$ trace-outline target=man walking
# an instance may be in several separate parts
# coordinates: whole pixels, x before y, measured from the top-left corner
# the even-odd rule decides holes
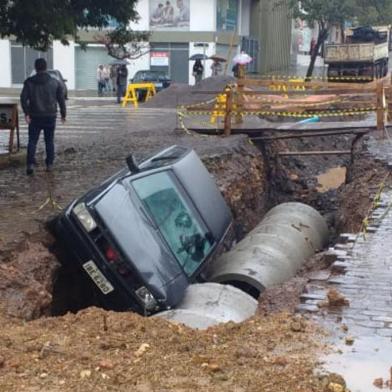
[[[54,159],[54,135],[56,123],[57,109],[57,103],[59,104],[62,122],[64,123],[66,118],[66,107],[65,103],[64,92],[60,82],[53,78],[46,72],[47,66],[45,59],[40,58],[35,61],[36,75],[32,76],[25,80],[21,96],[21,102],[28,128],[27,167],[26,174],[30,175],[34,174],[35,156],[38,141],[41,130],[44,130],[44,135],[46,151],[46,171],[52,171]]]

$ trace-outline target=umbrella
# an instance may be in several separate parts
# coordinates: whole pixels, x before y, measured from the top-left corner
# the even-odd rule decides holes
[[[208,58],[209,57],[204,54],[195,54],[193,55],[188,59],[193,61],[198,60],[207,60]]]
[[[252,61],[252,57],[251,57],[247,54],[245,52],[241,52],[241,53],[236,55],[233,59],[233,63],[236,64],[244,65],[249,63]]]
[[[224,58],[220,56],[216,55],[213,55],[208,58],[210,59],[217,62],[224,62],[228,61]]]
[[[128,65],[128,61],[124,60],[116,59],[109,63],[109,65]]]

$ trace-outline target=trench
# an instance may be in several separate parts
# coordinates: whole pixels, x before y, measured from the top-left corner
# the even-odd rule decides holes
[[[353,140],[347,136],[301,139],[254,146],[244,137],[242,141],[235,138],[231,151],[220,154],[210,152],[201,157],[208,170],[214,177],[234,216],[236,240],[240,240],[257,225],[271,208],[283,202],[301,202],[309,205],[321,213],[328,223],[332,246],[337,235],[344,232],[357,232],[372,203],[372,197],[388,170],[386,163],[374,158],[369,152],[367,137],[362,138],[356,143],[352,156],[305,157],[278,157],[278,151],[308,149],[349,149]],[[122,311],[123,309],[104,304],[94,285],[80,270],[58,266],[62,264],[72,264],[68,254],[43,228],[40,232],[24,241],[9,245],[10,251],[2,249],[1,256],[4,261],[0,265],[0,292],[9,314],[19,318],[29,320],[49,315],[56,316],[93,306]],[[299,298],[308,269],[319,270],[324,267],[323,261],[316,258],[305,265],[287,286],[281,289],[278,295],[273,294],[274,310],[290,303],[289,311],[294,310]],[[238,281],[232,281],[231,284],[257,298],[259,291]],[[260,305],[269,294],[264,292],[259,301]]]
[[[359,204],[364,213],[371,201],[368,196],[354,191],[363,186],[363,173],[376,170],[383,171],[376,162],[363,157],[364,141],[358,143],[357,152],[350,156],[306,157],[278,157],[277,152],[286,149],[317,149],[321,146],[326,149],[336,148],[343,149],[350,149],[353,137],[345,136],[323,137],[285,142],[277,142],[257,146],[259,153],[260,164],[255,163],[255,158],[246,157],[244,165],[253,167],[252,175],[265,179],[265,188],[258,193],[253,201],[246,200],[249,183],[244,185],[240,177],[231,184],[234,189],[243,188],[243,203],[231,194],[228,186],[224,186],[224,195],[233,212],[235,220],[237,241],[240,239],[256,225],[270,208],[280,203],[296,201],[312,206],[324,216],[328,224],[332,244],[339,233],[348,229],[359,228],[362,217],[357,208]],[[93,283],[77,269],[61,266],[58,271],[53,288],[53,299],[49,313],[54,316],[62,315],[68,312],[75,312],[90,306],[96,306],[114,310],[125,310],[104,304]],[[222,189],[220,172],[224,166],[228,170],[233,170],[229,162],[223,162],[215,157],[204,162],[218,179],[218,183]],[[229,283],[258,299],[260,291],[243,282],[231,281]],[[53,250],[62,265],[69,265],[68,254],[56,243]],[[312,266],[313,269],[321,269],[323,265],[317,264]],[[351,205],[356,207],[356,214],[353,214]],[[378,178],[372,178],[376,182]]]

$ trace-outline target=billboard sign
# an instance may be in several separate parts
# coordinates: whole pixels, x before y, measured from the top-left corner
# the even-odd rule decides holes
[[[190,23],[190,0],[149,0],[150,12],[150,30],[169,31],[188,31]]]

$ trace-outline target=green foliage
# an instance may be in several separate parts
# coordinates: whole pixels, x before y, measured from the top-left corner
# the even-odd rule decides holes
[[[125,31],[130,21],[138,20],[138,15],[134,8],[137,0],[0,0],[0,37],[15,36],[18,41],[26,45],[42,50],[47,50],[54,39],[60,40],[64,43],[68,43],[68,37],[72,37],[77,40],[78,29],[96,28],[101,29],[107,27],[110,21],[114,19],[119,23],[119,30]]]
[[[314,24],[318,23],[321,29],[327,28],[334,24],[342,25],[345,21],[350,20],[356,15],[356,0],[289,0],[290,7],[293,11],[294,17],[299,18],[308,22],[309,26],[313,26]]]
[[[357,10],[356,14],[358,23],[360,25],[388,25],[392,23],[392,0],[357,0]]]

